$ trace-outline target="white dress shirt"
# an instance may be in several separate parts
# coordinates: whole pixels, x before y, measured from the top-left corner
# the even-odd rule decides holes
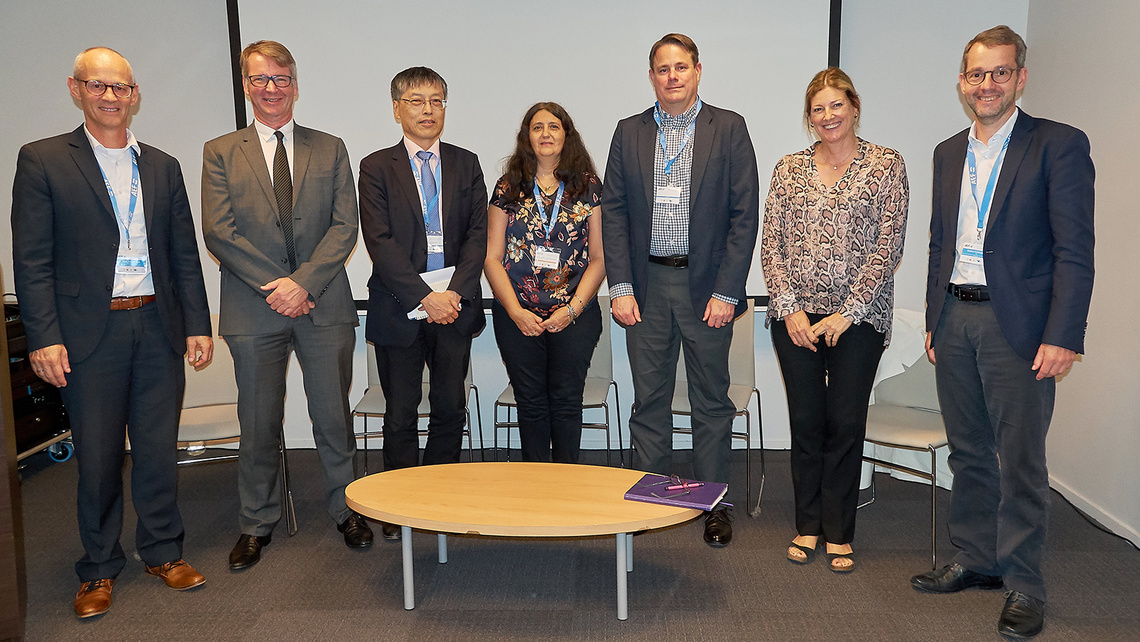
[[[142,253],[147,259],[145,272],[122,274],[116,270],[114,275],[112,297],[130,297],[154,294],[153,280],[150,268],[149,249],[146,230],[141,180],[138,188],[133,218],[130,207],[131,186],[133,175],[133,165],[132,154],[141,154],[141,149],[133,133],[127,129],[127,146],[120,149],[109,149],[101,144],[84,125],[84,130],[99,166],[114,195],[119,235],[119,259],[125,259],[130,251]]]
[[[950,278],[951,283],[987,285],[984,264],[970,264],[960,260],[966,243],[973,243],[983,247],[993,208],[993,199],[988,205],[988,211],[984,215],[984,225],[980,239],[978,235],[978,205],[975,201],[969,175],[968,159],[963,166],[957,236],[955,249],[957,258]],[[968,146],[974,153],[977,172],[977,192],[980,199],[984,197],[985,190],[992,173],[996,172],[995,189],[1004,160],[1003,147],[1015,124],[1019,110],[1015,109],[1014,113],[998,131],[985,142],[977,138],[977,122],[971,126],[968,138]]]

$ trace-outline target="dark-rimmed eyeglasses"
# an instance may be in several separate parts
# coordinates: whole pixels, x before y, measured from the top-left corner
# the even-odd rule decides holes
[[[85,80],[76,79],[76,81],[82,83],[86,88],[89,93],[95,96],[103,96],[109,87],[117,98],[129,98],[132,94],[137,85],[118,83],[109,84],[102,81],[93,79]]]
[[[1010,68],[999,67],[990,71],[972,70],[965,73],[964,78],[968,85],[979,85],[983,83],[987,74],[989,75],[994,83],[1003,84],[1009,81],[1016,73],[1019,67]]]
[[[253,87],[262,88],[267,87],[271,81],[276,88],[285,88],[290,87],[293,81],[293,77],[289,75],[280,75],[268,76],[263,74],[261,75],[255,75],[247,76],[247,80]]]
[[[441,99],[433,99],[425,101],[425,100],[417,98],[413,99],[406,99],[400,98],[401,101],[409,104],[414,109],[418,110],[423,108],[425,104],[430,104],[433,109],[445,109],[447,105],[447,100]]]

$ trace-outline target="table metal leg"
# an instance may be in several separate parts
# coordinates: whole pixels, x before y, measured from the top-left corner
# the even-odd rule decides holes
[[[410,526],[401,526],[402,556],[402,562],[404,586],[404,609],[411,610],[415,608],[414,591],[413,564],[412,545],[411,539],[412,531]]]
[[[625,534],[627,543],[626,550],[626,568],[627,572],[632,572],[633,568],[633,534]]]
[[[437,535],[438,549],[438,561],[441,565],[447,563],[447,543],[446,534],[441,533]]]
[[[627,554],[629,542],[625,533],[620,533],[616,535],[616,564],[617,586],[617,618],[622,621],[627,620],[628,616],[627,587]]]

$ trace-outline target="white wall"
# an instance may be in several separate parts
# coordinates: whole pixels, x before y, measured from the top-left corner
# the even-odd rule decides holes
[[[1028,113],[1072,124],[1089,134],[1096,171],[1096,278],[1086,340],[1086,354],[1058,386],[1057,402],[1048,442],[1049,466],[1053,485],[1082,510],[1135,543],[1140,544],[1140,467],[1135,463],[1140,446],[1140,381],[1136,365],[1140,360],[1140,345],[1135,322],[1140,316],[1135,257],[1140,228],[1135,193],[1140,131],[1133,125],[1135,106],[1140,104],[1140,89],[1135,70],[1136,25],[1140,25],[1140,4],[1133,2],[1072,3],[1061,0],[1034,0],[1028,12],[1028,79],[1022,103]],[[1100,89],[1088,91],[1092,83]]]
[[[225,2],[191,3],[168,0],[115,0],[111,2],[87,3],[74,0],[42,0],[23,2],[4,0],[0,22],[0,79],[9,98],[0,129],[0,252],[4,275],[4,292],[13,292],[11,233],[10,223],[11,189],[19,147],[28,142],[68,132],[83,123],[83,114],[69,94],[65,79],[71,75],[75,55],[89,46],[110,46],[130,60],[139,86],[140,101],[129,126],[139,139],[165,151],[180,161],[196,221],[200,221],[199,203],[202,143],[234,127]],[[215,264],[199,242],[210,301],[217,303],[218,281]]]

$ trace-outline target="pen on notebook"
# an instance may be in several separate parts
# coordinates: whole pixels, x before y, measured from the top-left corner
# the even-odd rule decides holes
[[[666,487],[665,491],[670,491],[686,489],[699,487],[705,484],[702,482],[693,482],[691,483],[683,483],[679,485],[674,485]]]

